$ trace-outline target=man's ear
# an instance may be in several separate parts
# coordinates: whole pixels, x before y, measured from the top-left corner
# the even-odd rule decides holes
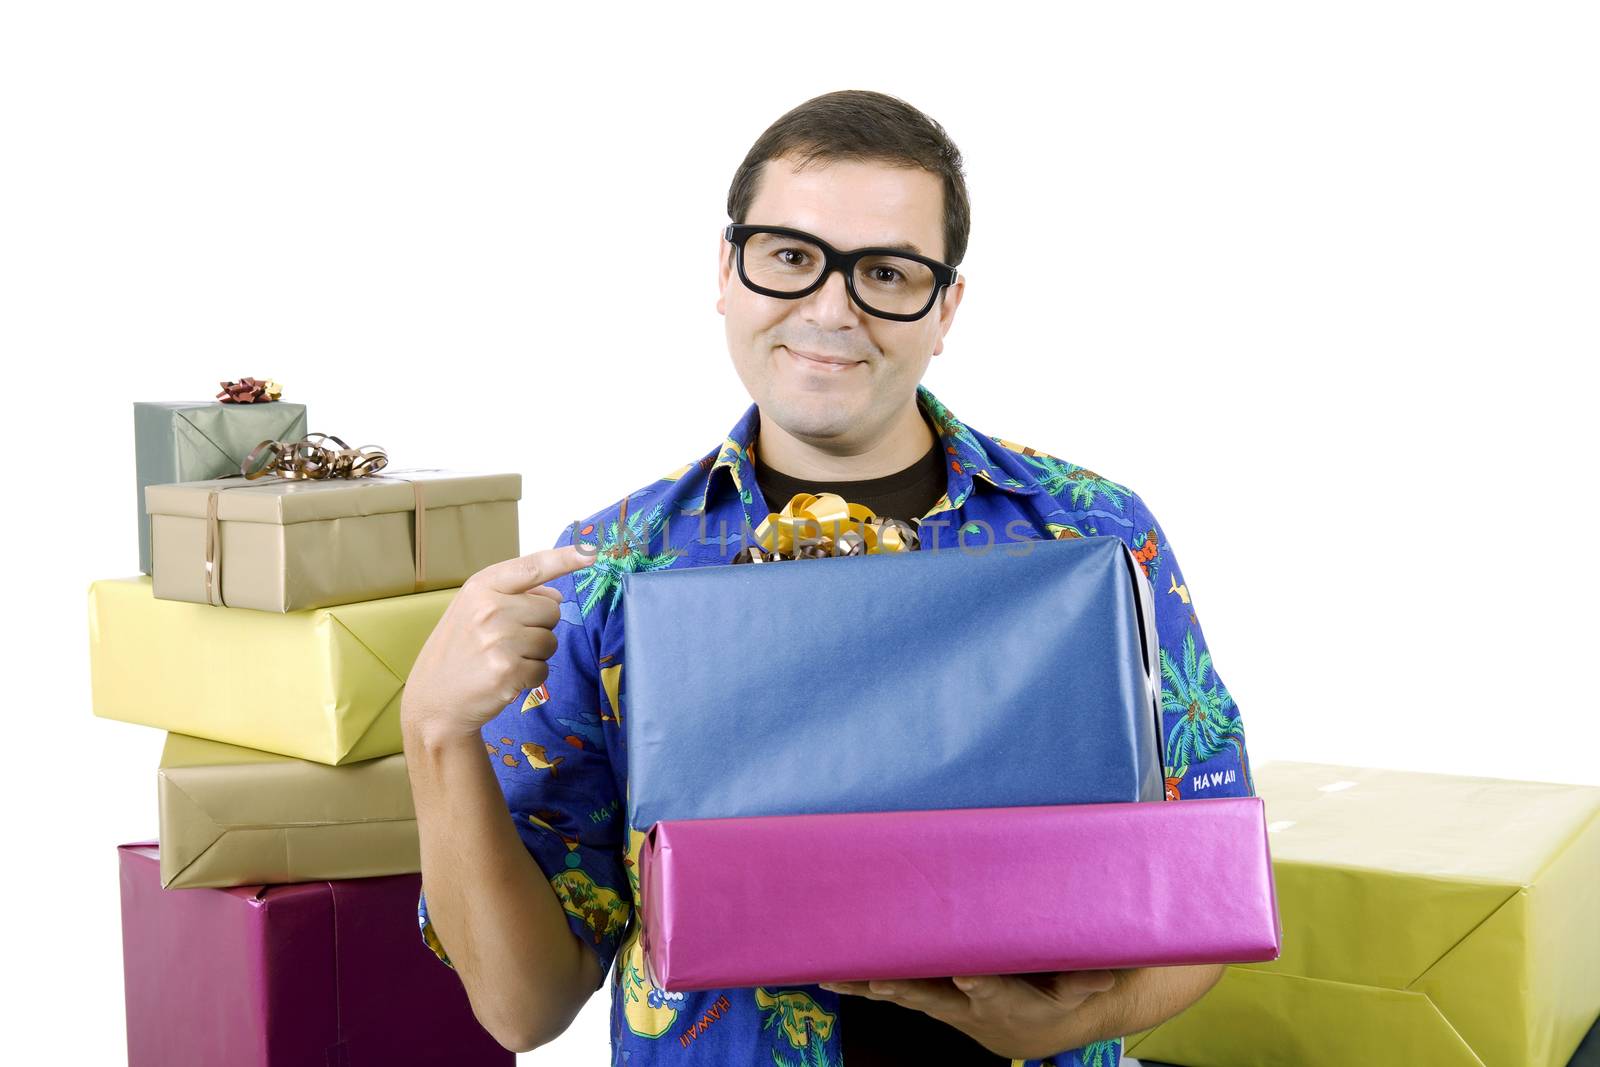
[[[732,245],[723,237],[723,231],[719,229],[717,236],[718,244],[718,298],[716,304],[716,310],[721,314],[726,315],[724,295],[730,274]]]
[[[954,316],[964,294],[965,276],[959,274],[955,284],[944,288],[941,294],[937,311],[939,319],[939,331],[933,355],[942,353],[943,339],[953,322]]]

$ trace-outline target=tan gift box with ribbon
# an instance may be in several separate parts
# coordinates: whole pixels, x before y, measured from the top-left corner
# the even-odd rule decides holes
[[[437,469],[411,469],[347,478],[308,479],[235,477],[147,486],[145,492],[151,530],[155,598],[276,612],[291,612],[461,586],[475,571],[519,554],[517,503],[521,494],[520,474],[475,474]]]
[[[168,888],[209,887],[288,883],[415,873],[421,869],[415,815],[403,754],[395,754],[336,767],[170,732],[158,770],[161,884]]]

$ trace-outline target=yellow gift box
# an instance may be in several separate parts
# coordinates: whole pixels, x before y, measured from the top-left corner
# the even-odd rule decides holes
[[[1593,896],[1600,881],[1600,788],[1273,761],[1255,767],[1256,792],[1265,799],[1283,936],[1281,957],[1269,963],[1230,966],[1217,986],[1186,1013],[1126,1041],[1128,1055],[1196,1067],[1313,1067],[1373,1062],[1453,1067],[1557,1067],[1565,1065],[1600,1011],[1600,915]]]
[[[93,711],[96,715],[259,750],[334,765],[402,752],[399,710],[404,683],[417,654],[458,590],[454,588],[282,614],[155,599],[150,577],[93,581],[89,590],[90,655]]]

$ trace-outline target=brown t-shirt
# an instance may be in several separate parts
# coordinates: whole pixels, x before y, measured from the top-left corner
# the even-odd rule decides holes
[[[1011,1061],[988,1051],[965,1033],[922,1012],[890,1002],[846,994],[839,995],[842,1055],[846,1067],[899,1067],[904,1064],[933,1063],[957,1067],[1008,1067]],[[758,463],[755,476],[770,511],[779,511],[796,493],[836,493],[849,502],[865,505],[881,518],[896,518],[915,525],[946,491],[947,481],[944,458],[936,436],[934,446],[915,464],[880,478],[843,481],[815,481],[796,478]]]

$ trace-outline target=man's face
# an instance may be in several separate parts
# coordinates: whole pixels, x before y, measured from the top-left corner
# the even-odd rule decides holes
[[[915,388],[951,323],[962,294],[964,279],[947,289],[924,317],[914,322],[891,321],[866,313],[849,298],[842,273],[832,271],[821,288],[803,299],[788,300],[756,294],[742,283],[733,260],[733,246],[721,238],[718,312],[722,312],[734,367],[763,416],[795,437],[831,451],[856,452],[871,444],[914,400]],[[840,161],[796,171],[790,159],[767,161],[746,223],[796,228],[814,234],[843,252],[875,245],[911,244],[931,258],[944,259],[942,180],[932,172],[877,163]],[[845,366],[819,362],[799,353],[846,361]]]

